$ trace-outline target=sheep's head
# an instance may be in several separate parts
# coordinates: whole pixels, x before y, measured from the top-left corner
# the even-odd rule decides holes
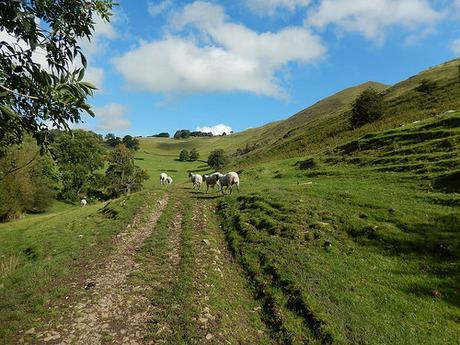
[[[190,171],[188,175],[190,178],[192,175],[192,173]]]

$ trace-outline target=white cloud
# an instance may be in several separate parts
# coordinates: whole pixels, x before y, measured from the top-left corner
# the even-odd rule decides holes
[[[207,126],[197,127],[196,130],[197,131],[205,132],[206,133],[210,132],[214,135],[221,135],[225,132],[227,134],[231,134],[229,133],[233,130],[232,129],[230,126],[223,124],[218,124],[214,126]]]
[[[85,73],[85,80],[91,83],[99,89],[97,90],[101,90],[105,76],[105,73],[103,68],[97,67],[88,66],[88,67]]]
[[[460,54],[460,37],[458,38],[452,42],[450,47],[452,51],[456,54]]]
[[[396,26],[403,27],[409,30],[414,31],[419,29],[424,30],[431,27],[444,17],[445,13],[435,10],[427,0],[375,0],[371,1],[365,0],[322,0],[318,6],[311,10],[306,21],[306,25],[319,28],[323,28],[331,24],[336,25],[340,30],[351,32],[357,32],[369,39],[381,41],[385,40],[385,29]]]
[[[281,10],[293,12],[297,9],[306,7],[310,4],[310,0],[248,0],[244,2],[249,9],[257,14],[261,15],[265,15],[272,16],[276,14]]]
[[[181,32],[189,27],[198,32],[197,37],[181,37],[172,33],[160,40],[149,42],[141,42],[140,46],[112,60],[115,66],[132,88],[162,93],[181,92],[246,91],[278,97],[286,97],[285,93],[275,75],[290,62],[310,63],[322,57],[325,50],[319,38],[303,27],[287,27],[278,32],[270,32],[258,33],[242,25],[230,22],[221,6],[201,1],[196,1],[186,7],[172,18],[172,29]]]
[[[86,39],[79,40],[79,44],[81,47],[83,52],[87,58],[90,58],[101,52],[105,50],[106,46],[106,40],[112,40],[117,38],[117,33],[115,28],[112,23],[117,17],[112,18],[112,22],[108,22],[104,20],[99,16],[95,16],[94,19],[95,24],[93,33],[90,40]]]
[[[156,16],[162,13],[172,6],[172,0],[165,0],[158,3],[153,3],[149,2],[148,5],[148,11],[151,16]]]
[[[127,109],[124,105],[117,103],[112,103],[102,107],[95,107],[93,110],[96,115],[96,119],[99,120],[97,126],[97,130],[108,131],[114,131],[118,130],[127,129],[131,127],[131,122],[123,117],[126,115]]]

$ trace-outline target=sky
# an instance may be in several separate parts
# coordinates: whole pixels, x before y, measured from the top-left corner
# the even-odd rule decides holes
[[[370,80],[390,84],[403,80],[429,67],[460,56],[460,0],[230,0],[226,1],[140,0],[120,0],[110,24],[95,17],[95,30],[92,40],[81,44],[90,64],[86,78],[100,88],[90,101],[96,113],[96,118],[85,117],[83,126],[102,134],[111,133],[146,136],[161,132],[173,133],[179,129],[211,131],[218,134],[232,130],[236,132],[286,118],[324,98],[341,90]]]

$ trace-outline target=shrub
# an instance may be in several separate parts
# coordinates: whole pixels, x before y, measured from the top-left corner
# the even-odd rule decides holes
[[[108,194],[112,197],[117,197],[123,193],[127,195],[138,190],[142,189],[142,183],[149,178],[148,174],[143,170],[134,164],[134,152],[122,144],[119,144],[109,156],[109,165],[106,171],[106,181]]]
[[[426,94],[430,94],[435,90],[437,86],[437,82],[426,79],[422,79],[421,82],[416,88],[417,91]]]
[[[122,140],[122,142],[127,148],[135,151],[139,150],[139,140],[129,135],[126,135]]]
[[[179,160],[182,161],[186,161],[190,159],[190,155],[188,151],[185,149],[184,149],[180,152],[179,156]]]
[[[382,95],[375,90],[376,89],[369,88],[362,93],[354,102],[352,106],[352,115],[350,121],[352,128],[357,128],[367,123],[371,123],[379,119],[383,115],[384,109],[384,104],[383,100]]]
[[[49,155],[38,155],[39,148],[33,141],[32,137],[26,137],[21,146],[12,146],[8,148],[0,159],[0,221],[8,221],[19,217],[26,212],[41,212],[47,210],[52,204],[58,184],[59,175],[55,163]]]
[[[227,164],[229,160],[225,153],[223,149],[218,149],[213,151],[212,151],[208,157],[208,165],[214,169],[217,170],[221,168]]]
[[[310,159],[305,159],[307,160],[297,162],[296,165],[298,165],[299,169],[304,170],[312,169],[317,167],[317,162],[313,159],[315,158],[308,158]]]
[[[200,156],[196,148],[195,148],[190,151],[190,155],[189,159],[192,161],[194,161],[198,160]]]

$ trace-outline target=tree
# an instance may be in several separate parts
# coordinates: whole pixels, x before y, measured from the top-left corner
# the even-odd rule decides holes
[[[163,132],[153,135],[152,136],[152,137],[156,137],[169,138],[170,136],[171,135],[167,132]]]
[[[31,134],[40,146],[47,147],[49,123],[60,128],[69,129],[68,122],[75,123],[80,122],[83,111],[94,117],[94,113],[86,99],[96,88],[84,80],[86,61],[79,44],[81,40],[91,38],[95,23],[94,18],[98,16],[108,22],[114,4],[112,0],[59,1],[27,0],[0,1],[0,30],[9,38],[1,42],[0,57],[0,147],[4,150],[9,146],[22,142],[25,133]]]
[[[50,149],[59,167],[62,178],[62,188],[59,195],[61,199],[75,201],[86,195],[88,189],[92,186],[92,182],[97,171],[104,167],[104,156],[105,152],[100,139],[95,133],[82,130],[76,130],[71,133],[67,132],[61,132],[56,138]]]
[[[23,144],[10,146],[5,152],[4,156],[0,158],[0,221],[6,221],[14,219],[26,212],[41,212],[47,210],[51,205],[53,201],[57,190],[59,186],[59,173],[55,163],[49,154],[39,155],[39,148],[32,137],[24,137]]]
[[[188,130],[179,130],[175,132],[174,139],[186,139],[190,137],[190,131]]]
[[[105,137],[105,142],[106,142],[108,146],[112,147],[116,147],[117,145],[122,143],[122,140],[118,137],[117,137],[112,133],[108,133]]]
[[[219,149],[212,151],[208,157],[208,165],[214,169],[217,170],[228,164],[229,160],[225,153],[223,149]]]
[[[134,153],[124,145],[121,144],[116,146],[115,150],[111,152],[108,159],[109,165],[106,171],[106,175],[107,190],[110,196],[117,197],[121,194],[129,195],[132,192],[142,189],[143,182],[149,178],[148,174],[143,170],[134,164]]]
[[[195,161],[199,159],[200,156],[196,148],[194,148],[190,151],[190,155],[189,159],[192,161]]]
[[[352,106],[352,115],[350,121],[352,128],[357,128],[367,123],[371,123],[375,121],[380,118],[383,114],[384,110],[384,105],[382,95],[378,93],[375,89],[369,88],[362,93],[354,102]]]
[[[180,152],[179,159],[181,161],[186,161],[190,159],[190,156],[188,151],[184,149]]]
[[[135,151],[139,150],[139,140],[129,135],[127,135],[122,139],[122,143],[128,148]]]
[[[416,90],[422,93],[426,94],[430,94],[435,90],[437,86],[437,82],[430,80],[426,79],[422,79],[420,83],[416,88]]]

